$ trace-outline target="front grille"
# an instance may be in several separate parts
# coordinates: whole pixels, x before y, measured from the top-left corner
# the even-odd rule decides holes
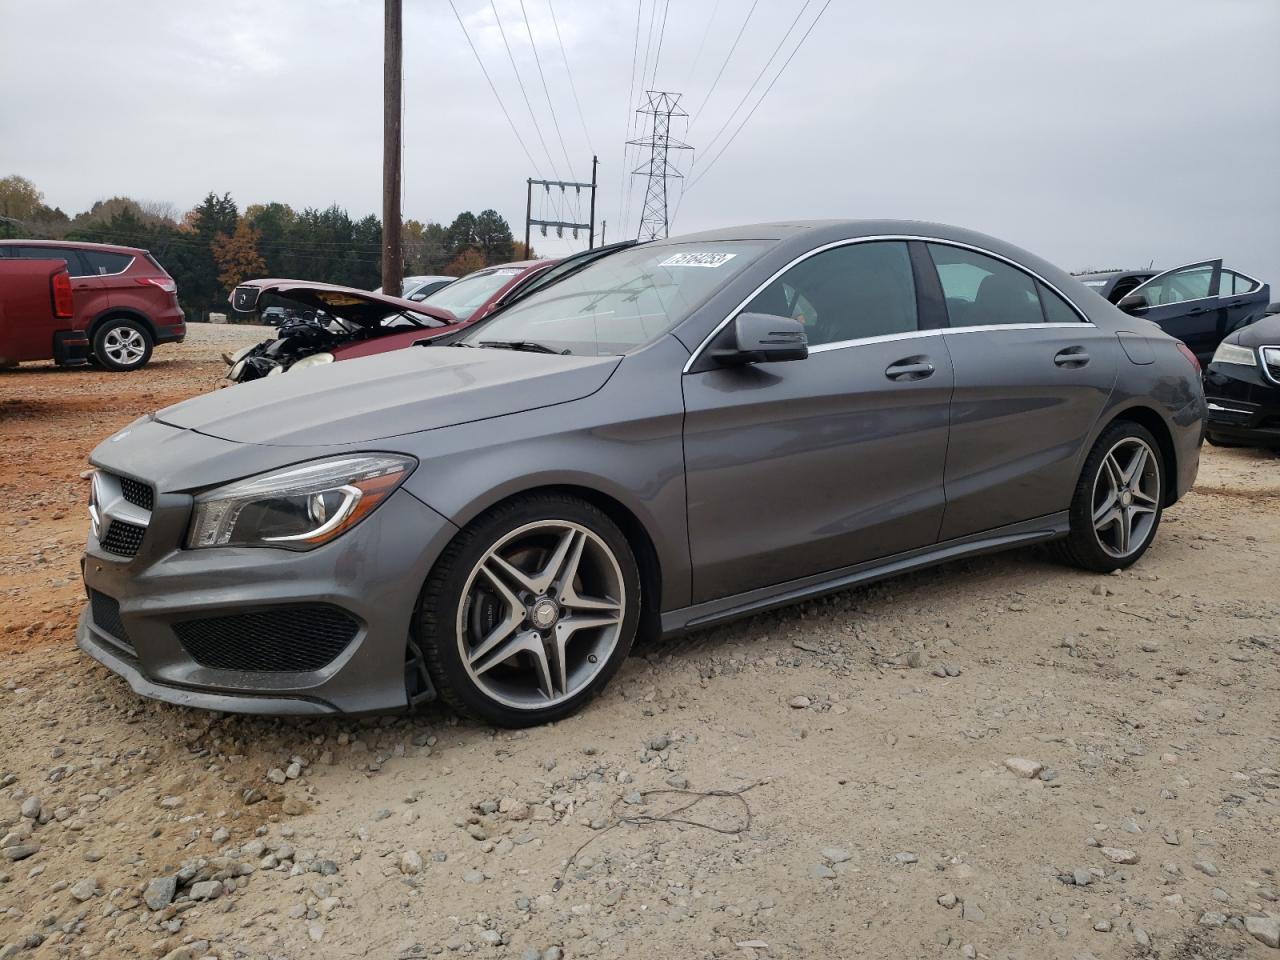
[[[139,526],[124,521],[112,519],[109,523],[105,535],[100,538],[100,544],[103,550],[123,556],[132,557],[136,555],[140,547],[146,531],[145,527]]]
[[[94,624],[131,652],[133,648],[126,629],[120,617],[118,601],[95,590],[90,591],[90,604],[91,614]]]
[[[1264,368],[1269,378],[1280,385],[1280,346],[1263,346],[1260,351],[1262,357]]]
[[[124,499],[130,503],[149,511],[153,509],[154,495],[152,488],[148,485],[140,481],[124,477],[117,477]]]
[[[307,672],[317,670],[332,662],[354,639],[360,626],[352,616],[339,608],[325,604],[296,604],[254,612],[195,619],[176,623],[173,628],[182,645],[200,665],[217,669],[262,672]]]

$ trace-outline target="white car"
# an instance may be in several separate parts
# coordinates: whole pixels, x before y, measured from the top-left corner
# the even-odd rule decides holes
[[[457,279],[455,277],[439,275],[413,276],[403,278],[401,298],[420,301]],[[375,293],[382,293],[382,287],[380,286],[371,291]]]

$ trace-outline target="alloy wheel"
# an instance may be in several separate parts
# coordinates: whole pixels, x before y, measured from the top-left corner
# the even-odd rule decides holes
[[[1095,479],[1093,494],[1093,526],[1099,545],[1109,555],[1121,560],[1142,549],[1155,526],[1161,494],[1161,478],[1158,458],[1146,441],[1137,437],[1127,437],[1116,443],[1103,459]]]
[[[128,326],[119,326],[108,331],[103,339],[103,349],[110,359],[122,366],[132,366],[139,362],[146,352],[146,340],[140,332]]]
[[[456,627],[461,659],[472,681],[486,696],[509,707],[526,710],[541,709],[564,702],[586,688],[605,667],[620,638],[629,600],[619,562],[603,539],[585,526],[565,520],[542,520],[519,527],[495,543],[469,573],[459,606]]]

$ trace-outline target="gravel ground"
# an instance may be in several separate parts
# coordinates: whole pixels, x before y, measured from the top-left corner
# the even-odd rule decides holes
[[[325,722],[276,721],[203,713],[144,701],[74,649],[73,626],[82,597],[76,569],[84,532],[84,457],[98,439],[140,414],[217,384],[219,352],[261,336],[256,330],[194,326],[187,344],[160,348],[148,369],[127,376],[35,366],[0,375],[0,957],[332,958],[515,957],[765,958],[769,957],[1276,958],[1280,921],[1280,459],[1265,453],[1207,448],[1198,489],[1166,515],[1156,545],[1132,572],[1100,578],[1055,566],[1037,550],[968,560],[638,651],[602,698],[576,719],[520,733],[488,730],[433,709],[413,716]]]

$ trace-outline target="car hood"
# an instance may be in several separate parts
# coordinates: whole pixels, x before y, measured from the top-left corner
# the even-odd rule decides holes
[[[578,357],[484,348],[415,347],[240,384],[187,400],[156,413],[158,422],[235,442],[287,446],[328,446],[360,443],[503,416],[580,399],[602,388],[622,358],[618,357]]]
[[[1266,315],[1254,322],[1241,327],[1226,337],[1226,341],[1250,348],[1272,345],[1280,345],[1280,314]]]
[[[345,286],[297,280],[273,278],[248,281],[236,287],[229,298],[234,310],[241,312],[253,312],[263,294],[271,294],[314,310],[321,310],[328,314],[364,326],[375,326],[390,314],[410,312],[446,325],[457,323],[457,318],[448,310],[430,307],[419,302]]]

